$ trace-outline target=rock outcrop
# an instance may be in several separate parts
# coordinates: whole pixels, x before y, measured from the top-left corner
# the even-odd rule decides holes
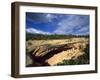
[[[83,52],[83,51],[86,46],[88,43],[89,42],[85,42],[83,41],[81,42],[73,42],[65,44],[55,45],[46,44],[38,46],[33,47],[33,50],[32,48],[26,53],[31,55],[29,56],[28,54],[28,57],[32,57],[30,58],[31,60],[30,59],[31,63],[33,59],[33,62],[37,63],[42,66],[50,65],[52,65],[50,66],[55,65],[63,61],[64,60],[78,59],[76,58],[86,53]]]

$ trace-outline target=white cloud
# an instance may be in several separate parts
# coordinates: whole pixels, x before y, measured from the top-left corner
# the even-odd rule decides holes
[[[89,26],[84,26],[84,27],[78,30],[78,32],[87,32],[89,30]]]
[[[36,28],[27,28],[26,31],[27,33],[38,34],[50,34],[52,33],[42,31],[40,30],[34,29]]]
[[[85,18],[87,18],[88,17],[83,17],[83,18],[79,16],[75,15],[70,15],[66,18],[65,18],[58,23],[58,27],[54,32],[54,33],[63,34],[73,34],[76,32],[73,30],[78,28],[78,30],[76,31],[79,31],[81,34],[81,31],[88,31],[89,25],[89,24],[85,26],[82,26],[87,23],[85,22],[89,20]],[[78,33],[79,32],[77,32],[77,33]]]
[[[48,14],[50,13],[46,14],[46,16],[45,17],[48,22],[52,22],[53,19],[57,17],[52,14]]]

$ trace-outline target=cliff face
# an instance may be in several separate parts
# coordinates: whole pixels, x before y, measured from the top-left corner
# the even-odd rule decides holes
[[[86,54],[84,51],[84,50],[88,44],[89,44],[88,39],[82,38],[74,38],[72,39],[56,40],[38,40],[28,41],[26,44],[27,51],[26,56],[27,54],[26,61],[26,66],[30,65],[33,66],[45,66],[49,65],[50,66],[57,65],[58,63],[62,63],[64,59],[65,60],[75,60],[79,57]]]

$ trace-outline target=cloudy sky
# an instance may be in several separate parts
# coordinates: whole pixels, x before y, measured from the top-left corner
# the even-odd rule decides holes
[[[26,15],[26,32],[30,33],[49,34],[64,34],[68,35],[69,34],[84,35],[89,34],[89,25],[90,27],[89,22],[89,15],[83,15],[67,14],[58,14],[42,13],[33,13],[27,12]]]

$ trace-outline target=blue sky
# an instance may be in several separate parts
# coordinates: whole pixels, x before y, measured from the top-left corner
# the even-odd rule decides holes
[[[30,33],[49,34],[64,34],[68,35],[69,34],[84,35],[89,34],[89,25],[90,27],[89,22],[89,15],[84,15],[68,14],[61,14],[45,13],[35,13],[27,12],[26,15],[26,32]]]

